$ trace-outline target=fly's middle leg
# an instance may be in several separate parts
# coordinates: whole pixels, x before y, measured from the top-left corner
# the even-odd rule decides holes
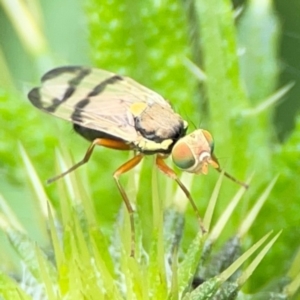
[[[118,168],[114,173],[113,176],[116,182],[118,188],[122,197],[126,207],[129,214],[131,231],[131,256],[133,257],[135,253],[135,234],[134,215],[134,211],[126,193],[119,180],[119,177],[123,174],[130,170],[140,163],[144,156],[142,154],[138,154]]]

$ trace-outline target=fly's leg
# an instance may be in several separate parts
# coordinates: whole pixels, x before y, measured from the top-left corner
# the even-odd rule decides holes
[[[131,146],[121,141],[112,140],[108,139],[95,139],[89,147],[86,152],[82,160],[77,163],[71,167],[71,168],[64,172],[54,177],[47,180],[48,184],[53,182],[63,177],[81,166],[88,162],[96,145],[119,150],[131,150]]]
[[[130,217],[131,237],[131,256],[134,256],[135,242],[134,216],[134,211],[126,194],[124,190],[119,181],[119,177],[124,173],[130,170],[134,167],[142,160],[143,156],[142,154],[138,154],[131,159],[125,163],[114,172],[113,176],[115,180],[124,202]],[[47,183],[51,183],[61,178],[88,162],[96,145],[118,150],[131,150],[131,146],[121,141],[112,140],[108,139],[95,139],[89,147],[86,152],[82,160],[75,164],[71,168],[57,176],[54,177],[48,180]]]
[[[248,184],[241,181],[237,179],[225,171],[222,170],[218,161],[217,157],[213,154],[212,155],[212,160],[213,166],[217,171],[221,173],[223,172],[225,177],[229,178],[229,179],[238,184],[246,189],[250,188]]]
[[[131,237],[131,255],[133,258],[135,251],[135,234],[134,215],[134,211],[131,205],[127,195],[124,189],[120,183],[119,178],[120,176],[133,168],[140,163],[140,162],[143,158],[143,154],[138,154],[118,168],[114,173],[113,176],[115,180],[122,197],[125,204],[130,217]]]
[[[175,180],[186,196],[189,200],[192,206],[198,220],[203,234],[207,232],[207,231],[204,227],[202,220],[197,207],[189,191],[188,190],[180,180],[174,170],[172,169],[165,163],[164,158],[158,155],[156,157],[156,164],[159,169],[165,174],[171,178]]]

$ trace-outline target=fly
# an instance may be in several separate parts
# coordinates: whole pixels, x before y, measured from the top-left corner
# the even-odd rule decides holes
[[[133,168],[140,163],[144,156],[154,154],[156,166],[166,175],[176,181],[189,200],[204,231],[200,215],[191,194],[178,177],[174,170],[165,163],[165,160],[170,154],[175,165],[180,169],[187,172],[197,174],[207,174],[209,165],[221,172],[220,164],[213,152],[214,146],[213,139],[209,131],[198,129],[186,135],[188,124],[172,108],[169,103],[158,94],[141,85],[130,78],[117,75],[104,70],[77,66],[67,66],[54,69],[45,74],[41,80],[41,87],[34,88],[29,92],[28,97],[32,104],[42,111],[72,122],[76,132],[91,142],[82,160],[63,173],[48,180],[50,183],[64,176],[89,161],[95,146],[100,146],[120,150],[134,150],[135,156],[123,164],[114,172],[113,176],[129,214],[132,237],[132,256],[134,252],[134,211],[125,191],[119,180],[120,176]],[[247,188],[246,184],[237,180],[225,172],[225,176],[237,183]]]

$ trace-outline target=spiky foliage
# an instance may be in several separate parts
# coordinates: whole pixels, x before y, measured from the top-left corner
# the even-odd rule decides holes
[[[170,100],[178,112],[192,125],[201,121],[201,126],[211,130],[216,140],[216,153],[227,170],[242,179],[255,170],[255,176],[250,189],[241,205],[235,208],[229,222],[223,221],[224,230],[221,236],[213,229],[205,241],[213,236],[218,248],[240,225],[247,214],[253,200],[258,199],[261,192],[280,173],[279,177],[265,205],[250,229],[239,231],[248,232],[241,240],[246,248],[272,229],[277,232],[284,228],[283,234],[242,290],[251,293],[257,292],[257,299],[266,299],[271,291],[278,291],[277,298],[295,295],[299,285],[299,257],[291,262],[298,248],[299,232],[299,163],[300,123],[298,119],[294,132],[282,145],[277,142],[273,134],[274,128],[271,121],[273,106],[290,90],[292,82],[274,92],[278,67],[277,52],[279,24],[270,1],[250,1],[238,17],[228,1],[130,1],[112,0],[108,1],[86,0],[85,7],[93,61],[91,65],[128,75],[160,93]],[[71,233],[90,226],[101,227],[104,236],[112,233],[110,229],[120,202],[113,181],[104,171],[116,169],[127,157],[123,154],[115,155],[110,152],[95,155],[89,169],[92,185],[84,184],[86,193],[81,197],[73,191],[82,180],[73,185],[47,188],[47,195],[33,180],[39,198],[44,205],[37,207],[26,201],[31,198],[24,180],[24,172],[16,155],[12,155],[12,149],[17,149],[17,139],[21,140],[32,157],[43,180],[52,176],[53,149],[60,139],[64,148],[72,148],[72,152],[80,159],[87,146],[70,133],[69,127],[63,127],[51,119],[40,115],[23,100],[28,88],[21,88],[22,93],[16,92],[12,74],[17,76],[17,85],[20,89],[20,79],[25,79],[27,87],[30,75],[37,79],[42,74],[56,65],[86,63],[83,52],[73,56],[78,48],[74,44],[84,26],[79,16],[71,9],[78,8],[75,1],[64,11],[68,2],[61,2],[52,15],[44,18],[38,5],[39,1],[15,1],[12,7],[10,1],[0,1],[21,42],[17,43],[10,26],[3,36],[1,47],[6,48],[14,42],[18,45],[10,48],[4,55],[0,51],[0,92],[1,138],[0,142],[1,168],[1,190],[21,219],[20,223],[2,202],[2,211],[20,232],[24,223],[27,231],[34,232],[34,239],[46,249],[48,244],[46,220],[50,220],[46,204],[49,194],[57,215],[53,214],[55,233],[62,226],[59,236],[69,237]],[[159,232],[147,224],[162,224],[162,211],[154,220],[150,212],[152,203],[161,206],[149,192],[150,181],[147,165],[141,171],[141,180],[136,205],[139,217],[144,246],[147,251],[159,245]],[[180,288],[176,286],[177,278],[173,269],[182,262],[182,253],[186,253],[198,230],[197,222],[189,209],[185,214],[186,227],[178,254],[179,260],[173,259],[166,274],[173,274],[170,280],[175,295]],[[202,213],[214,186],[216,175],[199,179],[190,189]],[[29,273],[41,278],[36,272],[45,257],[36,249],[39,266],[36,261],[23,268],[25,281],[33,282],[34,291],[44,293],[45,287]],[[54,272],[53,286],[56,286],[59,271],[63,294],[67,293],[69,269],[64,266],[58,270],[49,266],[49,270],[42,272],[44,278],[52,278]],[[173,201],[174,187],[159,176],[158,184],[170,198],[160,194],[160,199],[174,203],[177,211],[184,212],[183,199]],[[220,273],[222,262],[217,260],[198,272],[194,285]],[[215,216],[221,216],[234,192],[234,186],[225,181],[222,188],[222,198],[215,210]],[[10,271],[20,262],[11,263],[11,251],[5,251],[5,240],[1,239],[1,269]],[[45,20],[49,37],[60,37],[67,26],[76,32],[76,38],[70,43],[71,33],[67,32],[67,37],[55,41],[53,49],[42,31]],[[17,231],[10,231],[11,239],[22,254],[31,242]],[[0,279],[7,294],[22,295],[21,289],[3,273]],[[56,250],[56,265],[65,251],[69,256],[71,247],[76,242],[70,238],[64,239]],[[178,243],[181,219],[177,223],[167,222],[165,231],[172,232],[166,240],[174,240]],[[226,257],[225,253],[236,253],[235,248],[239,248],[240,239],[239,235],[224,248],[228,251],[215,257]],[[84,233],[85,239],[80,249],[88,248],[89,255],[91,250],[90,233]],[[62,12],[65,24],[56,29],[58,12]],[[82,204],[67,203],[67,191]],[[56,1],[46,1],[45,15],[51,11],[51,6]],[[236,294],[235,285],[228,284],[227,297],[230,289]],[[5,28],[5,19],[1,17],[1,34]],[[24,262],[33,256],[30,250]],[[79,268],[80,263],[75,263],[70,268]],[[58,46],[64,50],[57,56]],[[2,218],[2,228],[8,228]],[[25,209],[30,217],[23,217]],[[184,282],[188,282],[189,275],[185,275]],[[129,249],[127,240],[123,249]],[[268,281],[270,286],[262,287]],[[101,236],[100,245],[104,243]]]
[[[279,233],[270,240],[271,233],[266,234],[256,243],[246,251],[242,251],[242,242],[261,207],[268,197],[276,179],[271,182],[232,237],[216,252],[214,245],[245,191],[242,187],[234,197],[209,234],[196,233],[187,250],[183,250],[181,245],[184,223],[184,217],[173,204],[165,209],[157,190],[157,173],[153,171],[153,217],[155,221],[151,228],[152,238],[149,247],[145,247],[143,243],[144,231],[141,225],[139,215],[147,212],[140,212],[136,215],[137,239],[135,258],[130,256],[131,237],[128,217],[122,208],[112,233],[106,234],[96,220],[96,212],[79,178],[71,177],[61,183],[60,211],[55,211],[24,149],[21,146],[21,152],[28,176],[35,191],[35,205],[39,206],[43,215],[43,229],[48,229],[49,245],[43,250],[30,239],[12,211],[6,205],[6,217],[2,216],[1,221],[2,227],[19,256],[23,271],[21,277],[13,279],[1,272],[0,296],[5,299],[160,299],[244,299],[245,295],[240,291],[242,287],[279,236]],[[204,220],[205,227],[209,228],[223,178],[220,176],[213,193]],[[287,292],[293,285],[284,284],[285,291],[280,293],[273,289],[264,292],[265,296],[271,297],[288,296]],[[249,263],[247,267],[241,268],[245,261]],[[176,195],[166,195],[172,198]],[[61,164],[65,165],[60,157]]]

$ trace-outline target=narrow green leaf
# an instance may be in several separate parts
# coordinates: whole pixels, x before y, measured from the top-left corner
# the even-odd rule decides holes
[[[247,4],[241,18],[238,28],[239,43],[244,52],[240,57],[242,76],[252,103],[256,103],[270,94],[276,83],[278,71],[278,62],[277,58],[279,30],[278,29],[279,25],[278,18],[273,7],[272,1],[266,0],[250,0]],[[259,64],[260,68],[256,68]]]
[[[277,91],[269,97],[264,100],[255,107],[243,110],[241,115],[245,117],[250,116],[257,117],[257,115],[267,110],[271,107],[273,106],[281,100],[282,100],[283,96],[284,96],[294,87],[295,83],[291,83],[284,86]]]
[[[190,293],[186,294],[183,300],[208,300],[212,299],[213,295],[216,293],[222,282],[220,279],[220,278],[215,277],[208,280],[203,283],[197,288]]]
[[[32,14],[29,8],[25,2],[19,0],[15,1],[11,1],[1,0],[3,7],[11,21],[24,47],[31,55],[35,56],[39,56],[43,54],[47,51],[47,42],[44,35],[41,31],[41,26],[36,22],[36,18]]]
[[[216,224],[212,230],[209,234],[209,238],[211,241],[215,241],[219,237],[221,233],[231,216],[242,197],[246,191],[245,187],[241,187],[236,194],[231,200],[227,207],[219,218]],[[251,179],[247,180],[247,184],[249,183]]]
[[[45,258],[40,249],[36,246],[35,248],[35,252],[39,266],[39,270],[43,284],[45,287],[47,298],[47,299],[52,300],[57,300],[59,299],[56,294],[57,286],[57,281],[55,280],[56,276],[55,277],[56,271],[54,274],[53,266],[49,268],[50,264]]]
[[[208,206],[206,210],[205,215],[203,220],[204,228],[208,231],[210,230],[210,226],[214,210],[215,210],[215,208],[217,200],[221,187],[222,182],[224,177],[224,172],[222,172],[219,177],[212,194],[209,201]]]
[[[62,242],[59,238],[59,230],[63,230],[59,228],[60,224],[56,224],[58,223],[58,220],[55,220],[52,212],[50,206],[49,207],[49,214],[48,212],[49,218],[49,231],[51,238],[52,246],[54,251],[54,255],[56,266],[60,266],[65,259],[64,253],[62,247]]]
[[[242,255],[229,267],[218,276],[219,279],[223,282],[227,280],[246,260],[263,244],[270,235],[273,232],[270,232],[267,234],[256,243]]]
[[[7,234],[12,245],[17,252],[21,259],[25,264],[28,269],[32,275],[37,281],[41,283],[42,281],[41,275],[40,272],[40,267],[35,254],[35,248],[36,248],[35,244],[31,241],[29,237],[23,233],[13,230],[9,230],[8,229]],[[49,264],[47,265],[48,269],[49,274],[50,272],[54,277],[55,271],[53,265]]]
[[[299,293],[300,287],[300,270],[299,273],[294,278],[284,289],[284,294],[288,296],[286,297],[290,297],[289,298],[294,296],[298,291]]]
[[[276,176],[270,183],[265,190],[261,195],[254,206],[244,219],[239,229],[239,236],[241,237],[245,235],[255,220],[261,208],[267,199],[276,182],[278,178],[278,176]]]
[[[240,286],[242,286],[252,274],[261,261],[262,260],[273,245],[280,235],[281,234],[281,230],[268,244],[264,247],[250,264],[247,268],[247,269],[243,271],[242,275],[240,277],[237,281]]]
[[[2,226],[0,221],[0,226],[5,232],[5,229],[9,226],[20,232],[26,233],[24,228],[19,221],[17,217],[10,207],[6,204],[9,202],[5,200],[1,194],[0,195],[0,206],[2,213],[3,211],[3,216],[0,217],[3,218],[3,226]]]
[[[199,232],[194,239],[191,244],[186,254],[184,259],[180,264],[178,270],[178,279],[179,293],[181,294],[188,288],[190,283],[194,276],[194,275],[199,263],[203,248],[204,238],[201,232]]]
[[[111,299],[122,300],[123,298],[121,294],[117,285],[118,278],[116,276],[113,272],[112,266],[110,264],[111,262],[106,259],[107,257],[105,254],[103,255],[101,246],[98,245],[97,240],[95,237],[91,241],[93,253],[95,261],[95,268],[99,273],[99,280],[101,284],[101,290],[103,290],[103,293],[107,294],[108,299]],[[117,261],[114,261],[114,264],[117,265]],[[106,249],[102,249],[106,251],[108,250]]]
[[[33,165],[24,148],[20,142],[19,144],[19,151],[20,151],[23,162],[32,187],[36,195],[36,199],[38,200],[38,210],[36,213],[36,219],[38,222],[37,227],[38,225],[40,229],[43,234],[44,237],[47,236],[46,221],[48,217],[48,213],[47,204],[51,205],[51,202],[45,191],[44,185],[41,181]]]
[[[7,299],[22,300],[31,300],[32,298],[25,293],[21,288],[20,290],[20,284],[16,282],[12,279],[6,275],[1,272],[0,273],[0,298],[9,300]]]

